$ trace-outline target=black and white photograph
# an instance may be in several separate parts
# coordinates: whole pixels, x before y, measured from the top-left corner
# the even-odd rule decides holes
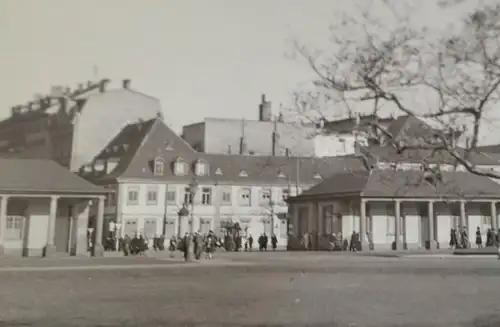
[[[0,327],[451,327],[500,327],[500,0],[16,0],[0,0],[0,155]]]

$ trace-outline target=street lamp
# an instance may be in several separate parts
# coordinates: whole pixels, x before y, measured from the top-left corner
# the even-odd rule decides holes
[[[193,241],[194,231],[194,207],[195,197],[198,190],[199,185],[196,179],[193,179],[188,186],[189,186],[189,199],[191,206],[190,215],[191,223],[190,228],[190,232],[187,238],[185,246],[188,246],[186,255],[185,260],[188,262],[192,260],[193,251],[194,245]]]

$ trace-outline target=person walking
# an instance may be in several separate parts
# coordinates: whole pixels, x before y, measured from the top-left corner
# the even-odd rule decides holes
[[[476,242],[475,240],[476,245],[478,248],[482,248],[482,238],[481,231],[479,226],[477,226],[476,233]],[[488,231],[489,233],[489,230]]]

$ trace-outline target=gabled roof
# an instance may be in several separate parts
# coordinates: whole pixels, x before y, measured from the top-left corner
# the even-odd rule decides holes
[[[473,199],[500,199],[500,185],[487,177],[475,175],[467,172],[442,172],[442,181],[432,185],[424,178],[424,172],[417,170],[373,170],[369,173],[365,171],[353,171],[334,175],[304,192],[300,195],[289,199],[291,203],[317,199],[349,197],[378,198],[421,198],[454,199],[464,198]]]
[[[138,123],[125,127],[106,147],[125,142],[130,145],[128,151],[123,151],[120,161],[115,169],[107,175],[106,172],[82,174],[88,179],[98,183],[112,182],[118,178],[127,179],[141,179],[162,180],[183,183],[195,178],[201,183],[205,182],[216,183],[251,183],[255,182],[266,183],[286,184],[290,181],[294,184],[298,175],[300,184],[316,184],[319,180],[313,176],[318,173],[325,177],[337,172],[349,169],[363,168],[363,162],[360,157],[296,158],[261,156],[246,156],[198,153],[176,134],[160,119],[143,122],[142,128],[138,128]],[[151,160],[160,155],[165,160],[166,166],[163,176],[155,176],[151,168]],[[183,176],[175,176],[173,169],[173,163],[180,157],[189,164],[188,174]],[[195,176],[193,166],[197,160],[202,160],[208,163],[210,172],[205,176]],[[95,159],[104,159],[120,155],[120,153],[109,153],[103,150]],[[173,150],[165,150],[165,141],[172,146]],[[240,171],[245,171],[247,176],[240,176]],[[280,171],[285,174],[285,178],[279,176]],[[223,174],[217,174],[218,169]],[[299,170],[297,175],[297,166]]]
[[[95,195],[109,193],[105,189],[92,184],[59,165],[54,161],[38,159],[14,159],[0,158],[0,192],[28,193],[81,194],[91,194]]]

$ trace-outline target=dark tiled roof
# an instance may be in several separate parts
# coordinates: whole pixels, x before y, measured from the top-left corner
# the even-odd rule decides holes
[[[372,170],[371,173],[361,172],[354,172],[335,175],[327,179],[298,196],[290,199],[290,201],[303,201],[308,199],[332,197],[355,196],[360,196],[364,198],[427,198],[450,199],[464,198],[491,199],[500,199],[500,185],[486,177],[476,175],[466,172],[442,172],[443,177],[441,182],[437,182],[435,186],[425,180],[423,171],[413,170],[400,171],[402,170]]]
[[[428,163],[456,164],[456,159],[450,155],[447,151],[441,150],[437,150],[433,152],[433,150],[423,150],[419,149],[405,150],[401,153],[398,153],[395,147],[391,146],[370,146],[363,151],[382,162],[396,162],[419,163],[425,159]],[[498,156],[485,153],[471,152],[469,159],[472,162],[477,165],[499,165]],[[460,148],[456,148],[456,150],[464,156],[467,150]]]
[[[423,171],[410,170],[406,171],[400,171],[382,170],[380,171],[373,171],[362,193],[363,197],[410,197],[425,198],[430,196],[440,198],[500,198],[500,185],[495,182],[488,177],[480,176],[467,172],[442,172],[442,182],[437,182],[435,186],[425,180]]]
[[[94,185],[86,181],[53,161],[38,159],[14,159],[0,158],[0,191],[8,192],[61,193],[65,194],[70,193],[75,194],[103,194],[108,193],[102,188]]]
[[[368,181],[369,173],[367,170],[353,170],[351,171],[334,174],[323,181],[302,193],[297,199],[306,197],[327,196],[345,196],[349,194],[359,195],[363,190]]]
[[[110,183],[117,178],[162,180],[181,183],[188,182],[195,177],[193,167],[197,160],[205,160],[209,165],[210,172],[208,176],[197,176],[196,179],[201,183],[205,182],[222,183],[278,183],[287,184],[290,180],[294,184],[298,174],[300,184],[315,184],[322,179],[317,179],[317,174],[324,178],[332,174],[349,169],[360,169],[364,166],[361,158],[353,156],[322,158],[296,158],[261,156],[246,156],[198,153],[159,119],[144,122],[140,129],[138,124],[133,124],[126,127],[110,142],[106,149],[115,147],[125,149],[120,144],[129,144],[127,149],[116,153],[104,150],[95,159],[119,159],[116,167],[110,174],[100,173],[81,173],[84,177],[99,184]],[[176,176],[173,172],[173,163],[179,158],[184,160],[190,165],[189,173],[184,176]],[[154,176],[152,168],[152,162],[156,156],[163,158],[166,164],[163,176]],[[246,172],[246,177],[240,176],[241,171]],[[286,177],[279,177],[280,171]],[[219,169],[223,174],[216,174]],[[300,169],[297,175],[297,165]]]

